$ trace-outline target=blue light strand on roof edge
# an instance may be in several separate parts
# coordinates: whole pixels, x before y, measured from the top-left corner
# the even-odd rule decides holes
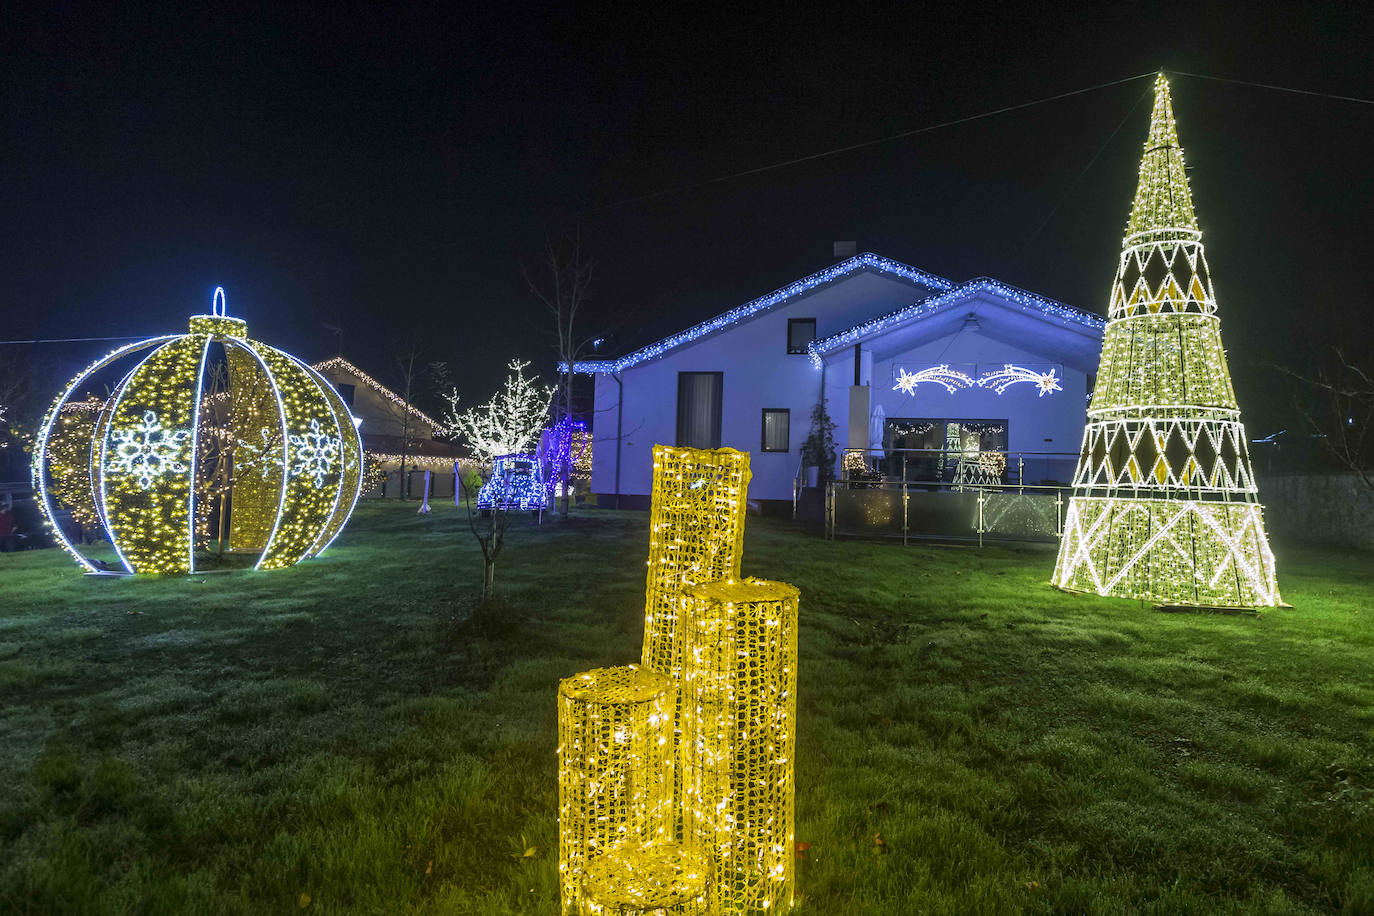
[[[881,256],[865,252],[801,279],[787,286],[750,301],[702,323],[614,360],[588,360],[575,362],[572,369],[576,374],[615,373],[660,356],[672,349],[686,344],[752,316],[779,303],[865,268],[900,277],[937,290],[950,290],[954,285],[948,280]],[[559,372],[566,372],[566,363],[559,363]]]
[[[1027,292],[989,278],[976,278],[958,286],[951,288],[896,311],[855,326],[847,330],[820,340],[813,340],[808,346],[808,353],[814,366],[819,369],[823,367],[822,355],[847,346],[868,335],[886,330],[907,321],[937,310],[955,301],[982,292],[992,293],[1026,311],[1047,315],[1069,323],[1077,324],[1102,333],[1106,326],[1106,319],[1074,307]]]

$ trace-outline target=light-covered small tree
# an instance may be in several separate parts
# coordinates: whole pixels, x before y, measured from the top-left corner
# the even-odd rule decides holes
[[[465,443],[483,470],[490,469],[496,456],[529,451],[536,445],[547,420],[554,389],[540,384],[538,378],[524,375],[530,363],[513,360],[508,365],[510,373],[503,386],[485,405],[459,412],[456,389],[444,397],[448,404],[443,421],[449,434]],[[464,495],[470,528],[481,549],[484,565],[483,585],[481,606],[485,608],[494,597],[494,568],[504,543],[505,532],[509,519],[509,507],[499,503],[487,512],[474,511],[474,499],[483,482],[481,472],[474,471],[467,475],[459,474],[455,467],[455,475]]]
[[[534,448],[547,421],[554,388],[540,384],[537,376],[525,376],[529,363],[512,359],[508,366],[510,373],[503,386],[486,404],[459,412],[457,390],[452,390],[444,397],[448,405],[443,420],[449,434],[461,440],[484,468],[489,467],[496,456],[529,451]]]

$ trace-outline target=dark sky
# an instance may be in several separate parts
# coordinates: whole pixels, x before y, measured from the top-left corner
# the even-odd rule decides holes
[[[544,233],[580,228],[595,270],[593,311],[631,343],[687,325],[829,264],[838,238],[957,280],[985,274],[1102,313],[1134,187],[1150,103],[1140,102],[1113,141],[1103,145],[1150,85],[1145,79],[965,125],[632,204],[606,206],[660,190],[1162,68],[1374,98],[1369,25],[1349,4],[1310,4],[1280,20],[1204,3],[1138,12],[1124,5],[1009,7],[827,4],[809,18],[790,5],[756,15],[649,4],[621,8],[488,4],[409,12],[330,3],[213,15],[186,3],[165,14],[49,7],[3,13],[0,292],[7,336],[148,335],[180,330],[220,283],[253,336],[311,359],[332,355],[335,340],[324,324],[343,320],[345,355],[386,379],[393,337],[409,328],[424,333],[431,358],[448,360],[466,400],[486,400],[510,355],[551,363],[543,313],[525,291],[519,266],[535,259]],[[1284,395],[1264,363],[1365,333],[1374,199],[1374,107],[1176,76],[1174,100],[1239,392],[1252,425],[1269,423]],[[47,347],[66,377],[94,353],[78,347]]]

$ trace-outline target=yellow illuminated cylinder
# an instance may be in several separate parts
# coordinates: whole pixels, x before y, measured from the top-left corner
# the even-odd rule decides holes
[[[656,445],[654,449],[650,544],[647,579],[645,629],[642,663],[675,678],[680,675],[683,659],[682,641],[679,636],[682,590],[687,584],[739,577],[748,484],[750,479],[749,454],[728,448],[707,450]]]
[[[670,839],[673,823],[673,717],[678,693],[669,678],[646,667],[631,665],[596,669],[561,680],[558,693],[559,771],[559,867],[561,906],[564,916],[579,913],[589,865],[609,850],[625,843],[626,848]]]
[[[683,686],[683,762],[685,842],[702,853],[711,874],[707,895],[708,911],[715,916],[772,912],[792,906],[795,886],[794,750],[796,713],[798,589],[785,583],[751,579],[691,586],[684,590],[688,643]]]

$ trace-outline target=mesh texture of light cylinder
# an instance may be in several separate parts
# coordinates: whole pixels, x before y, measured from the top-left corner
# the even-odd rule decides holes
[[[627,916],[645,914],[661,916],[705,916],[708,873],[701,856],[682,844],[675,842],[656,842],[645,844],[625,843],[588,863],[581,911],[588,916]]]
[[[589,864],[614,847],[640,845],[671,840],[675,815],[673,793],[674,756],[673,722],[678,690],[667,676],[646,667],[632,665],[596,669],[561,680],[558,693],[559,767],[559,871],[562,914],[579,914]]]
[[[1177,133],[1167,81],[1161,73],[1156,82],[1154,111],[1142,158],[1138,186],[1113,285],[1103,348],[1053,581],[1061,589],[1185,606],[1267,607],[1281,602],[1247,443],[1221,339],[1217,307]]]
[[[642,663],[669,676],[680,688],[685,647],[682,631],[683,590],[688,584],[739,578],[747,502],[747,489],[751,476],[749,454],[728,448],[700,449],[654,445],[653,477]],[[680,776],[675,776],[673,796],[679,819],[682,808]],[[674,747],[676,753],[681,732],[680,709],[674,712]]]
[[[728,448],[709,450],[654,445],[653,472],[643,663],[674,678],[680,678],[684,648],[680,635],[683,587],[692,583],[738,578],[742,554],[747,492],[750,476],[749,454]]]
[[[92,512],[108,532],[117,559],[127,573],[182,574],[197,571],[197,548],[204,544],[211,510],[230,517],[229,550],[256,552],[258,568],[285,567],[323,551],[347,521],[359,495],[362,445],[352,414],[324,377],[286,353],[246,337],[246,323],[222,313],[222,291],[217,291],[214,315],[192,315],[188,334],[167,335],[119,348],[88,367],[65,388],[46,417],[36,443],[32,472],[39,503],[58,541],[89,572],[101,569],[68,539],[56,521],[61,510]],[[89,421],[73,425],[68,399],[108,366],[142,353],[107,398],[77,403],[90,405]],[[205,381],[217,374],[211,356],[222,351],[227,385],[212,403]],[[233,482],[224,495],[211,496],[211,475],[232,467]]]
[[[708,912],[716,916],[773,912],[792,906],[794,892],[795,797],[794,766],[797,666],[798,589],[786,583],[749,579],[690,586],[683,591],[688,646],[683,684],[683,767],[684,841],[702,854],[712,876],[707,891]]]

